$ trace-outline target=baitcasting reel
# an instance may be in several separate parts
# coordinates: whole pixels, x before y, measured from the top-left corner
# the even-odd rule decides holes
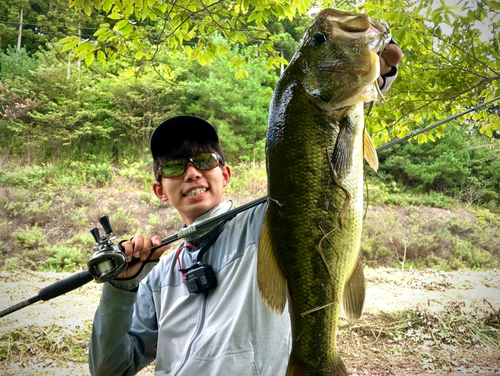
[[[97,282],[101,283],[109,280],[115,277],[123,271],[127,265],[127,261],[124,253],[118,246],[111,241],[118,238],[113,234],[108,216],[104,215],[99,218],[99,221],[105,232],[104,236],[100,236],[98,228],[95,227],[90,230],[96,242],[94,246],[94,253],[92,257],[87,263],[89,271],[95,280]]]

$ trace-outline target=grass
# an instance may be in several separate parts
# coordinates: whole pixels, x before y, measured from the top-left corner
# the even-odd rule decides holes
[[[55,325],[41,327],[34,325],[24,326],[6,330],[0,336],[0,362],[4,364],[16,363],[30,361],[31,364],[42,363],[46,363],[49,359],[53,362],[61,363],[67,361],[85,363],[88,361],[87,349],[91,330],[91,323],[80,323],[76,326],[71,328]]]
[[[376,315],[369,315],[363,322],[352,325],[348,324],[344,325],[344,329],[354,331],[358,336],[371,338],[374,343],[383,340],[407,350],[417,345],[423,345],[432,347],[436,349],[442,349],[448,345],[463,346],[468,347],[478,345],[496,351],[500,351],[500,343],[498,335],[500,330],[499,323],[500,311],[493,310],[486,315],[476,312],[470,315],[465,315],[461,310],[461,302],[451,302],[442,312],[433,312],[421,309],[416,309],[393,312],[381,312]]]

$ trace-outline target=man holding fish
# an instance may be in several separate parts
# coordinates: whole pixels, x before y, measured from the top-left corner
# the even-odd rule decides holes
[[[372,168],[377,166],[376,154],[363,125],[362,104],[377,98],[376,82],[385,93],[397,75],[397,66],[402,56],[401,49],[391,41],[388,27],[361,15],[324,9],[318,16],[277,85],[270,109],[266,149],[269,185],[268,202],[247,210],[199,236],[189,238],[174,252],[159,260],[167,246],[151,252],[150,247],[160,245],[160,237],[137,236],[121,245],[126,255],[132,260],[117,278],[104,284],[101,300],[95,317],[89,352],[89,364],[92,375],[132,375],[156,360],[156,375],[348,375],[336,347],[336,324],[341,300],[349,318],[359,317],[364,299],[364,281],[359,259],[360,219],[363,154]],[[155,177],[154,192],[161,201],[169,201],[179,211],[186,229],[234,208],[232,203],[223,201],[223,188],[231,182],[231,171],[225,164],[216,131],[207,121],[191,116],[178,116],[166,120],[154,131],[151,141]]]

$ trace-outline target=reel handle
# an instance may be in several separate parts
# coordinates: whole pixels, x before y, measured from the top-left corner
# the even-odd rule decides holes
[[[108,235],[112,233],[113,232],[110,224],[109,217],[106,215],[104,215],[99,218],[99,221],[104,230],[106,235]]]
[[[95,241],[98,242],[99,242],[100,238],[99,229],[96,227],[95,227],[90,230],[90,231],[93,236]]]

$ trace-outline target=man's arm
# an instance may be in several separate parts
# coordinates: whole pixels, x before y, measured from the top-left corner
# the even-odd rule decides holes
[[[160,245],[160,237],[148,238],[138,234],[133,240],[121,244],[129,261],[127,269],[118,278],[104,284],[100,302],[94,318],[92,333],[89,346],[89,366],[91,374],[95,376],[133,375],[156,358],[157,328],[156,313],[149,285],[145,283],[139,284],[157,262],[160,256],[169,246],[159,249],[152,253],[148,252],[152,245]]]
[[[95,315],[89,350],[89,367],[92,375],[112,376],[117,375],[133,375],[156,358],[157,329],[156,315],[152,296],[147,285],[141,284],[138,293],[120,290],[105,282],[100,303]]]

